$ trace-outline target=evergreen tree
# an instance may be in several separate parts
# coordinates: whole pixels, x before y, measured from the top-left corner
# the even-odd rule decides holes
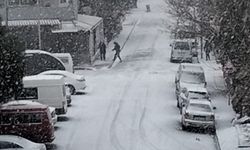
[[[92,11],[91,15],[102,17],[104,21],[104,33],[107,38],[108,42],[109,41],[116,35],[119,34],[122,28],[121,24],[122,22],[122,17],[123,19],[125,15],[128,10],[132,8],[137,7],[137,0],[80,0],[79,11],[80,14],[81,12],[83,7],[88,6],[92,9]]]
[[[24,62],[23,64],[24,58],[24,45],[21,41],[20,43],[17,38],[12,35],[8,34],[8,30],[1,26],[0,27],[0,103],[3,103],[8,101],[14,97],[15,93],[22,89],[22,81],[24,69]]]

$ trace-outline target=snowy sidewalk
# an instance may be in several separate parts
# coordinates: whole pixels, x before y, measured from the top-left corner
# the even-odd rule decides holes
[[[209,74],[208,79],[208,89],[211,93],[212,101],[214,105],[217,109],[215,110],[216,114],[216,135],[215,140],[218,140],[218,145],[220,150],[235,150],[242,149],[246,150],[246,149],[250,150],[250,148],[238,148],[240,135],[238,132],[237,128],[232,125],[232,120],[235,116],[235,112],[233,110],[231,105],[229,105],[228,99],[226,96],[226,90],[224,84],[224,82],[221,65],[216,63],[216,62],[213,56],[210,61],[203,60],[205,59],[200,59],[200,62],[204,68],[206,72],[206,74]]]
[[[119,43],[121,47],[122,48],[123,48],[128,40],[129,40],[130,36],[132,33],[142,14],[136,13],[139,12],[140,12],[140,8],[136,8],[138,9],[132,9],[128,15],[127,13],[125,20],[122,25],[123,27],[122,31],[121,32],[116,38],[109,42],[108,46],[107,44],[106,55],[106,61],[101,61],[99,57],[93,64],[93,66],[98,68],[103,67],[108,67],[112,62],[114,55],[115,52],[113,51],[112,50],[114,46],[113,42],[115,42],[115,41]],[[121,48],[121,57],[123,60],[123,53],[125,52]],[[114,62],[113,66],[117,64],[120,61],[115,61],[117,62]]]

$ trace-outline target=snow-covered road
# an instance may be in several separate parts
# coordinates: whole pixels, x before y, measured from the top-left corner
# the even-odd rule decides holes
[[[92,91],[84,95],[73,96],[73,101],[68,113],[65,117],[60,117],[60,121],[56,125],[56,138],[54,142],[55,147],[51,149],[64,150],[214,150],[215,146],[212,135],[204,133],[196,133],[181,130],[180,123],[180,115],[176,105],[174,78],[178,64],[169,63],[170,49],[170,35],[168,28],[175,21],[166,13],[167,7],[163,0],[140,0],[138,6],[140,7],[127,17],[127,23],[130,20],[136,20],[136,25],[125,46],[121,53],[123,59],[123,63],[117,63],[109,70],[105,66],[97,71],[79,72],[86,75],[87,82]],[[146,14],[145,9],[145,4],[150,4],[152,12]],[[120,37],[125,36],[122,31]]]

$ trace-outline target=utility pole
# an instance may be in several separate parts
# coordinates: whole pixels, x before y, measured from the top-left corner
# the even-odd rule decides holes
[[[38,0],[38,7],[39,11],[38,20],[38,36],[39,48],[41,51],[42,47],[42,42],[41,39],[42,41],[41,36],[41,25],[40,20],[41,18],[40,14],[41,16],[40,2],[40,0]]]

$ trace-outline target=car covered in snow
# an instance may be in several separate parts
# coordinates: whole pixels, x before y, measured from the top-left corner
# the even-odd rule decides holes
[[[45,51],[39,50],[25,50],[24,69],[25,75],[27,76],[32,75],[36,75],[44,71],[51,70],[66,70],[66,69],[63,62],[58,58],[54,56],[50,53]]]
[[[183,63],[179,65],[175,78],[176,92],[175,90],[177,99],[178,100],[180,94],[183,88],[202,88],[206,88],[207,84],[205,77],[205,75],[204,70],[201,65],[197,64],[191,64]]]
[[[10,134],[24,137],[34,142],[41,143],[48,143],[52,142],[55,138],[54,132],[54,128],[52,120],[51,113],[48,106],[37,102],[33,102],[28,100],[20,100],[18,101],[11,101],[0,106],[0,134],[2,135],[6,134]]]
[[[46,71],[39,74],[42,75],[59,75],[64,77],[65,83],[70,89],[70,94],[73,95],[77,93],[83,93],[86,87],[87,87],[86,85],[86,81],[84,76],[82,75],[73,74],[73,73],[67,71],[57,70],[49,70],[51,71]]]
[[[209,128],[213,131],[215,131],[215,114],[213,110],[213,107],[210,101],[198,100],[194,99],[190,99],[185,106],[182,107],[182,115],[181,119],[182,129],[184,130],[188,127],[194,127]]]
[[[46,150],[46,148],[44,144],[36,143],[35,143],[24,138],[19,136],[11,135],[0,135],[0,149],[7,150]]]
[[[178,61],[179,62],[188,62],[192,63],[193,54],[191,46],[189,41],[181,39],[177,39],[169,46],[173,47],[171,49],[171,53],[170,62]]]

